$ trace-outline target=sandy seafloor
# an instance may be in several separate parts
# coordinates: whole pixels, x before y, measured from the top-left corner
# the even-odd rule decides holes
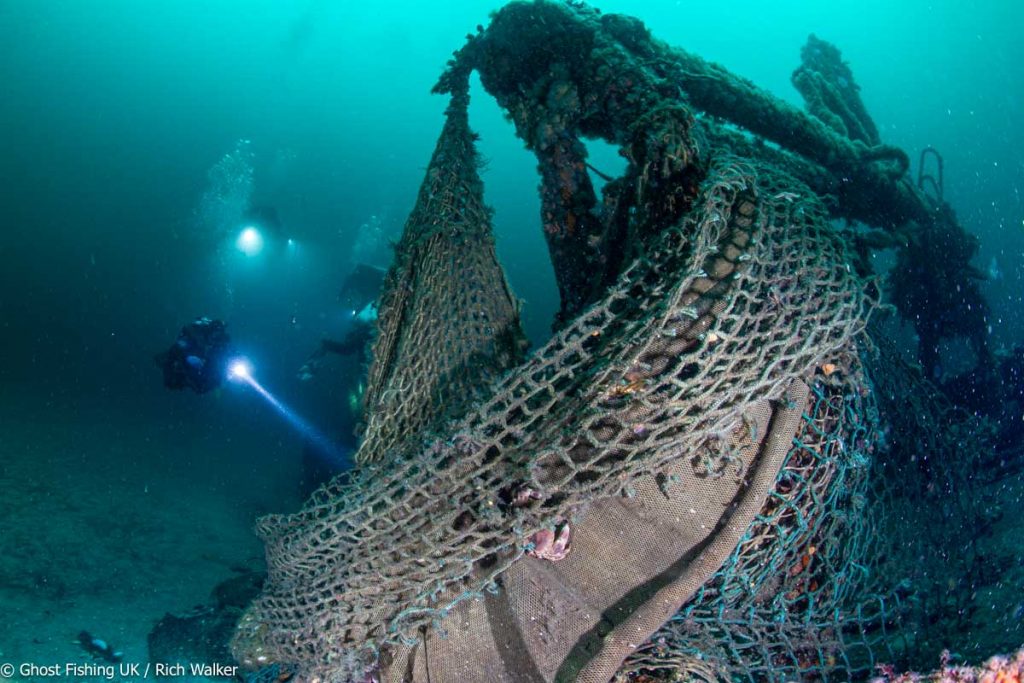
[[[76,635],[84,629],[124,652],[126,662],[147,662],[146,634],[166,612],[182,613],[207,600],[215,584],[234,575],[233,566],[260,567],[263,549],[252,531],[253,520],[263,512],[292,510],[300,503],[297,492],[298,446],[269,416],[261,426],[238,430],[217,428],[226,417],[211,408],[211,425],[206,429],[163,423],[144,412],[85,406],[73,409],[48,407],[45,402],[5,393],[0,398],[0,607],[0,662],[50,664],[92,660],[77,643]]]

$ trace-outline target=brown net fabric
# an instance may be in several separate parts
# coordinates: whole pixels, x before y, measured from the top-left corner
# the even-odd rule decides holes
[[[440,625],[450,634],[445,638],[431,637],[411,649],[401,649],[387,671],[389,681],[484,680],[497,682],[571,680],[605,683],[610,679],[636,645],[670,618],[680,604],[709,579],[745,532],[764,500],[787,453],[806,402],[807,386],[798,380],[774,409],[765,401],[744,414],[743,426],[728,439],[735,450],[734,468],[744,476],[710,477],[668,497],[655,476],[638,478],[632,497],[607,497],[595,501],[573,521],[572,553],[557,564],[528,556],[511,566],[500,580],[502,591],[462,605]],[[670,476],[685,477],[691,463],[681,460],[667,471]]]
[[[366,419],[364,437],[355,459],[362,463],[393,457],[412,444],[425,428],[434,426],[440,418],[457,416],[478,393],[478,388],[520,359],[523,345],[516,303],[496,257],[490,221],[491,211],[483,202],[483,185],[478,174],[479,162],[467,118],[468,97],[463,89],[453,100],[414,209],[408,219],[383,288],[379,310],[378,329],[364,402]]]
[[[822,206],[806,188],[773,169],[724,157],[713,162],[690,212],[653,239],[647,253],[631,263],[602,300],[588,308],[536,353],[490,389],[491,395],[451,428],[451,437],[392,456],[387,468],[367,468],[321,488],[297,514],[263,518],[258,528],[267,545],[268,581],[239,626],[233,651],[247,665],[275,661],[293,664],[303,678],[339,681],[366,675],[365,654],[379,655],[382,674],[391,680],[427,680],[429,666],[447,666],[453,673],[442,680],[519,680],[607,680],[622,661],[726,562],[771,490],[804,404],[799,379],[847,348],[866,323],[870,303]],[[574,531],[572,551],[560,562],[527,557],[537,533],[567,525]],[[377,347],[402,362],[399,341]],[[666,542],[656,526],[680,531],[682,539]],[[605,585],[584,590],[604,572]],[[621,536],[632,528],[635,542]]]

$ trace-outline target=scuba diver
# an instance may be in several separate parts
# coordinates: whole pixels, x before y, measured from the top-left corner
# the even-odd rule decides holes
[[[385,269],[372,265],[361,263],[356,265],[343,283],[339,291],[338,300],[343,307],[352,311],[353,316],[367,303],[376,301],[380,293],[386,273]]]
[[[276,208],[272,206],[262,205],[253,205],[248,208],[242,217],[242,222],[247,225],[251,224],[256,226],[262,231],[279,240],[285,239],[285,233],[282,221]]]
[[[368,264],[358,264],[346,279],[339,293],[339,301],[350,313],[349,317],[350,327],[345,337],[340,341],[324,338],[317,349],[310,355],[298,372],[299,379],[305,381],[311,380],[322,365],[327,354],[346,356],[364,353],[372,336],[377,318],[376,300],[379,294],[385,274],[383,269]]]
[[[184,326],[172,346],[166,351],[156,355],[154,359],[163,372],[164,384],[168,389],[179,390],[187,387],[200,394],[208,392],[220,386],[226,377],[228,364],[233,354],[225,322],[202,317]]]
[[[327,338],[322,339],[319,346],[307,359],[298,372],[299,380],[306,381],[311,380],[321,366],[328,353],[341,356],[361,354],[366,350],[374,330],[374,324],[377,319],[377,310],[375,302],[371,302],[362,309],[351,316],[351,326],[345,337],[340,341]]]

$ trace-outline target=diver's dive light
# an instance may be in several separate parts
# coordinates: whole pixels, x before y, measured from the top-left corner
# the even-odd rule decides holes
[[[256,227],[252,226],[247,226],[240,233],[236,241],[236,247],[241,251],[248,256],[254,256],[261,252],[265,243],[262,235]]]
[[[228,369],[228,379],[239,381],[247,381],[251,379],[251,373],[252,369],[250,364],[247,359],[240,358],[231,362]]]

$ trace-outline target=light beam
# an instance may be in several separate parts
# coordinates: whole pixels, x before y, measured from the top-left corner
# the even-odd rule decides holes
[[[345,457],[344,452],[340,449],[327,437],[272,394],[256,380],[252,373],[252,366],[246,358],[239,358],[234,360],[229,364],[227,373],[230,380],[246,384],[251,387],[276,410],[278,414],[315,447],[325,455],[335,460],[338,465],[343,464]]]

